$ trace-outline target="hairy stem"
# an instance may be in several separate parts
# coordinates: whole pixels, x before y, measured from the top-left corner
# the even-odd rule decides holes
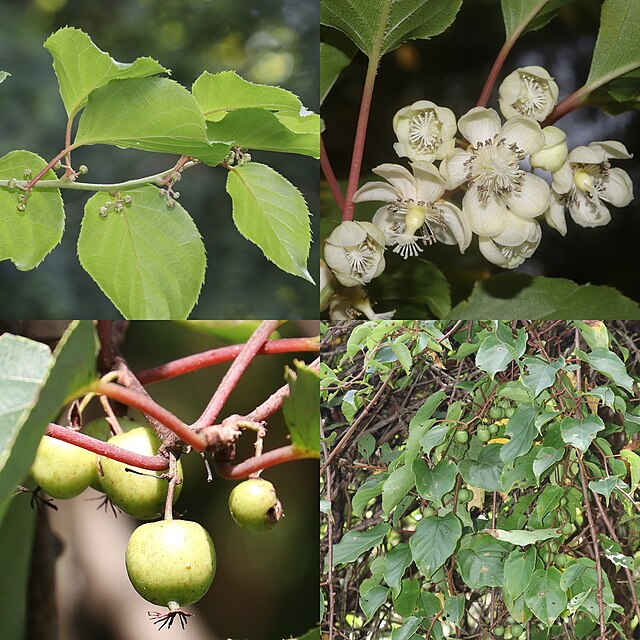
[[[288,445],[248,459],[236,465],[220,462],[215,463],[218,474],[227,479],[242,479],[258,471],[287,462],[296,460],[317,458],[317,455],[297,448],[292,445]]]
[[[41,170],[33,178],[28,181],[19,181],[17,185],[24,185],[21,187],[28,191],[32,190],[42,177],[44,175],[59,161],[75,147],[72,145],[67,147],[60,152]],[[45,182],[66,182],[68,181],[54,180]],[[7,181],[0,181],[0,186],[8,186],[3,182]]]
[[[341,212],[344,210],[345,202],[344,196],[341,188],[337,180],[328,157],[322,136],[321,137],[320,162],[322,171],[324,175],[330,190],[337,205]]]

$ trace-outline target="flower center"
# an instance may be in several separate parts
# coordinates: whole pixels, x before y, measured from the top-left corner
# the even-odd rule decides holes
[[[521,92],[519,97],[516,101],[513,106],[516,110],[528,116],[533,116],[536,111],[542,111],[546,106],[549,94],[548,84],[536,77],[528,74],[521,74]]]
[[[371,240],[367,239],[363,243],[345,248],[348,263],[353,273],[359,277],[366,275],[374,265],[375,259],[377,252]]]
[[[493,138],[478,143],[476,147],[470,147],[471,157],[464,163],[468,168],[467,180],[477,185],[479,196],[482,203],[486,203],[491,196],[499,197],[512,191],[520,191],[524,173],[520,168],[519,163],[525,156],[524,152],[514,143],[507,145],[506,138],[499,138],[497,133]]]
[[[591,193],[594,189],[594,181],[593,177],[589,172],[582,170],[577,170],[574,174],[574,183],[576,187],[582,191],[587,193]]]
[[[421,228],[425,221],[426,213],[423,207],[414,205],[409,208],[405,218],[405,233],[407,234],[414,235],[417,230]]]
[[[409,124],[409,140],[413,149],[420,152],[433,152],[442,141],[440,135],[442,125],[433,109],[426,109],[412,117]]]

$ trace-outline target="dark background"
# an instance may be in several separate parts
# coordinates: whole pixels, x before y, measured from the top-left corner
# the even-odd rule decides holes
[[[172,77],[188,88],[204,70],[212,72],[234,69],[249,81],[279,85],[296,93],[308,109],[318,111],[318,39],[319,3],[315,0],[111,0],[105,2],[73,0],[0,0],[0,69],[11,73],[0,88],[0,156],[14,149],[27,149],[49,160],[63,147],[66,118],[48,51],[41,46],[49,35],[67,24],[86,31],[97,46],[120,62],[130,62],[140,56],[151,56],[173,72]],[[218,318],[315,317],[317,313],[317,289],[303,280],[282,272],[264,257],[259,249],[240,235],[231,218],[231,202],[224,188],[227,171],[200,166],[186,172],[180,185],[181,203],[194,219],[204,239],[208,260],[205,285],[191,318]],[[62,241],[35,271],[19,272],[10,261],[0,262],[0,294],[4,318],[105,318],[118,317],[118,313],[91,278],[80,267],[75,251],[84,204],[91,194],[65,191],[66,231]],[[172,166],[176,157],[100,146],[83,148],[74,154],[74,165],[86,164],[90,170],[87,181],[112,182],[156,173]],[[271,165],[302,190],[312,213],[318,210],[318,162],[308,157],[254,152],[253,158]],[[311,248],[310,273],[317,274],[317,249]]]
[[[361,183],[372,179],[371,168],[386,162],[407,165],[406,158],[399,159],[391,147],[396,140],[391,122],[397,110],[420,99],[427,99],[452,109],[458,118],[475,105],[494,60],[504,40],[504,27],[499,0],[466,0],[453,25],[443,34],[426,41],[413,41],[383,57],[377,78],[365,150]],[[609,207],[613,219],[607,226],[589,229],[577,226],[567,213],[568,234],[564,237],[541,220],[543,237],[538,251],[518,269],[530,274],[569,278],[579,283],[611,285],[635,300],[640,300],[640,280],[638,272],[638,238],[640,234],[640,204],[637,198],[626,209]],[[559,84],[561,100],[585,83],[599,26],[600,1],[581,0],[564,7],[553,21],[541,30],[525,34],[512,49],[487,106],[498,109],[497,90],[503,78],[519,66],[537,65],[546,68]],[[341,179],[347,179],[357,117],[366,68],[366,58],[358,53],[353,64],[343,73],[323,105],[322,112],[327,128],[323,137],[336,174]],[[584,107],[559,120],[556,125],[566,131],[569,149],[595,141],[613,139],[624,143],[635,159],[611,162],[628,172],[635,186],[640,178],[638,112],[629,112],[614,118],[593,107]],[[425,249],[421,255],[439,266],[452,284],[454,304],[467,296],[476,281],[505,271],[487,262],[480,253],[475,238],[464,256],[456,248],[439,244]],[[355,209],[357,218],[364,219],[381,205],[364,204]]]

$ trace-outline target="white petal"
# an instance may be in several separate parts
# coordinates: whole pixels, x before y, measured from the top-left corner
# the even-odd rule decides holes
[[[366,222],[358,222],[358,224],[364,229],[368,236],[380,245],[380,247],[384,247],[385,243],[385,240],[383,232],[377,226],[372,223]]]
[[[504,102],[511,106],[520,97],[521,89],[521,80],[519,70],[515,70],[504,79],[499,88],[499,100],[502,111],[502,103]],[[511,109],[516,115],[519,113],[512,108]],[[504,111],[503,114],[506,117],[510,117]]]
[[[511,102],[503,99],[499,99],[499,107],[502,114],[507,122],[509,119],[522,115],[516,109],[511,106]]]
[[[509,268],[509,262],[500,250],[490,238],[481,236],[479,239],[479,248],[482,254],[487,260],[500,267],[505,268]]]
[[[443,141],[443,142],[452,139],[455,135],[457,131],[456,119],[455,115],[451,109],[444,107],[440,107],[436,106],[435,108],[436,114],[441,124],[441,130],[440,135]]]
[[[445,225],[444,227],[438,226],[434,226],[435,236],[439,241],[449,245],[458,244],[462,254],[468,247],[472,238],[472,233],[468,222],[462,212],[457,206],[445,201],[442,201],[436,204],[437,209],[441,212]]]
[[[576,188],[568,206],[571,217],[576,223],[584,227],[594,227],[603,226],[609,223],[611,219],[610,213],[604,204],[598,198],[594,201],[590,201],[585,193]]]
[[[507,144],[510,145],[514,143],[527,155],[535,153],[542,149],[545,142],[544,135],[538,122],[531,118],[520,115],[509,119],[502,128],[502,134],[507,140]]]
[[[515,247],[522,244],[535,234],[535,228],[540,226],[537,222],[533,220],[522,218],[513,214],[509,214],[507,225],[504,231],[492,238],[498,244],[511,247]]]
[[[336,227],[328,237],[326,241],[327,245],[334,245],[338,247],[344,247],[353,246],[363,243],[367,236],[367,232],[364,223],[360,223],[352,221],[344,221]]]
[[[544,212],[548,205],[550,194],[549,185],[540,177],[526,172],[522,177],[521,190],[504,194],[503,198],[508,207],[515,213],[520,216],[532,218],[540,215]]]
[[[445,181],[433,163],[412,163],[412,170],[417,182],[417,192],[418,200],[428,203],[433,203],[445,192]]]
[[[609,170],[609,180],[605,183],[605,187],[599,194],[601,198],[617,207],[626,207],[633,199],[633,184],[627,172],[618,168],[614,168]]]
[[[395,164],[387,163],[374,168],[373,173],[381,176],[393,185],[398,193],[405,199],[411,198],[415,199],[417,190],[415,178],[405,167]]]
[[[568,160],[572,163],[591,164],[598,164],[602,162],[606,159],[606,154],[603,148],[591,146],[578,146],[571,151],[568,156]]]
[[[560,194],[568,193],[574,187],[573,178],[573,171],[569,162],[567,160],[560,168],[559,170],[553,173],[552,182],[552,187],[554,191]]]
[[[567,232],[567,229],[565,213],[565,206],[561,203],[556,194],[552,191],[549,207],[544,213],[545,219],[550,226],[558,231],[561,235],[565,236]]]
[[[461,149],[455,149],[450,155],[442,161],[439,168],[440,172],[445,180],[446,187],[449,189],[455,188],[465,182],[469,170],[464,166],[471,156],[470,153]]]
[[[462,116],[458,123],[458,127],[463,136],[473,145],[476,147],[478,142],[490,139],[500,132],[501,124],[499,114],[493,109],[489,109],[481,107],[475,107]]]
[[[607,141],[591,142],[589,147],[599,148],[605,153],[607,158],[625,159],[629,159],[633,157],[633,154],[629,154],[624,144],[620,142],[611,140]]]
[[[357,203],[359,202],[372,201],[395,202],[399,195],[394,187],[387,183],[379,182],[371,182],[367,183],[357,190],[353,197],[353,202]]]
[[[486,236],[493,236],[502,232],[505,228],[507,223],[508,213],[506,208],[503,203],[494,198],[490,197],[485,204],[481,203],[476,186],[472,185],[464,196],[462,205],[463,211],[469,223],[471,230],[479,235]]]
[[[395,221],[395,218],[393,213],[388,210],[390,209],[386,206],[378,209],[374,215],[372,221],[372,223],[381,229],[385,237],[385,244],[388,246],[391,242],[395,233],[392,229]]]
[[[325,244],[324,251],[324,255],[325,261],[332,271],[337,280],[343,285],[349,287],[363,284],[364,280],[359,277],[354,277],[348,260],[346,251],[342,248],[327,244]]]

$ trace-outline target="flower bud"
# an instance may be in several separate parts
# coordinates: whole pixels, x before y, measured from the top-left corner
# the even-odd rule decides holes
[[[554,172],[558,171],[567,158],[568,150],[565,140],[567,135],[560,129],[553,126],[549,126],[542,129],[545,139],[545,144],[543,148],[530,156],[530,163],[532,167],[539,168],[547,171]]]
[[[500,108],[505,118],[509,119],[517,115],[523,115],[531,117],[542,122],[553,110],[557,101],[559,91],[557,85],[551,76],[544,68],[537,66],[527,66],[516,70],[506,77],[499,89],[499,102]]]

